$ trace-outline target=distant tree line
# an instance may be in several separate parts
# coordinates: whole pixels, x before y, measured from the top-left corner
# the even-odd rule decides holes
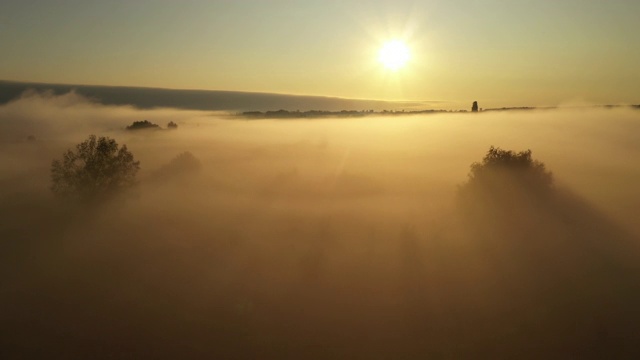
[[[135,121],[130,125],[125,128],[128,130],[161,130],[162,128],[158,125],[147,120],[143,120],[141,121]],[[171,121],[167,124],[167,129],[172,130],[174,130],[178,128],[178,126],[175,122]]]
[[[275,111],[267,111],[263,112],[259,111],[249,111],[243,112],[237,115],[252,118],[312,118],[335,117],[361,117],[375,115],[399,115],[422,114],[453,112],[449,110],[418,110],[414,111],[398,110],[384,110],[380,111],[368,110],[352,110],[330,111],[319,110],[299,111],[291,111],[282,109]]]

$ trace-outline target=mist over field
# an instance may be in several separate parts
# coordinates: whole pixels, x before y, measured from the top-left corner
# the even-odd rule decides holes
[[[59,96],[31,93],[0,107],[0,353],[5,358],[156,358],[294,359],[333,358],[616,358],[640,355],[636,345],[640,338],[640,221],[640,141],[640,112],[629,109],[571,109],[304,120],[248,120],[219,113],[168,109],[139,110],[131,107],[98,105],[74,93]],[[55,199],[49,190],[51,161],[92,134],[110,137],[127,146],[141,165],[135,195],[84,209]],[[491,145],[514,151],[528,150],[553,173],[554,189],[544,197],[516,189],[508,198],[481,189],[465,200],[456,195],[467,180],[471,163],[480,162]],[[169,121],[178,123],[178,130],[126,131],[124,127],[144,118],[164,128]],[[183,162],[186,151],[198,161]]]

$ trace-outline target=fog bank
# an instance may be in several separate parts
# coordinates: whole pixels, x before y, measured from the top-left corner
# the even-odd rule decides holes
[[[242,120],[207,112],[166,109],[145,110],[96,104],[74,93],[58,96],[32,93],[0,107],[0,302],[3,333],[0,349],[11,357],[84,358],[424,358],[514,358],[567,357],[592,358],[636,356],[640,330],[638,312],[639,255],[640,171],[640,112],[627,109],[557,110],[309,120]],[[141,165],[136,198],[120,199],[87,209],[61,202],[50,194],[49,164],[91,134],[112,137],[129,148]],[[491,145],[519,151],[529,149],[553,174],[555,187],[543,197],[518,187],[506,196],[479,189],[465,203],[456,194],[465,183],[472,163],[480,161]],[[144,118],[163,127],[170,121],[178,123],[178,130],[126,131],[125,126]],[[198,165],[184,164],[183,152],[192,154]]]

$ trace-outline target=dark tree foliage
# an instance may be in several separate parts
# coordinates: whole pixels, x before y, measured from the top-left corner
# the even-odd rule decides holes
[[[69,198],[87,201],[102,199],[135,185],[135,178],[139,168],[139,162],[134,160],[132,153],[127,149],[126,144],[119,148],[115,140],[107,137],[98,138],[92,134],[88,139],[65,152],[61,160],[53,160],[51,168],[52,190],[55,195],[65,198]]]
[[[147,120],[142,120],[144,121],[134,121],[133,124],[126,127],[127,130],[133,130],[152,129],[161,129],[158,125],[151,122]]]
[[[178,126],[175,122],[171,121],[167,124],[167,128],[173,130],[178,128]]]
[[[505,150],[491,146],[481,162],[472,163],[468,181],[459,187],[458,196],[458,205],[467,215],[479,219],[493,216],[501,219],[508,218],[518,218],[528,222],[532,213],[538,214],[537,209],[549,206],[556,196],[556,192],[553,185],[553,177],[551,172],[547,171],[545,165],[541,162],[532,158],[531,150],[517,152],[509,150]]]
[[[551,189],[553,185],[553,178],[552,173],[546,170],[545,166],[542,162],[533,159],[531,150],[516,152],[509,150],[503,150],[499,148],[491,146],[489,150],[481,162],[472,163],[469,175],[469,181],[465,186],[470,188],[479,186],[499,190],[500,188],[507,189],[514,187],[527,190],[540,190]]]

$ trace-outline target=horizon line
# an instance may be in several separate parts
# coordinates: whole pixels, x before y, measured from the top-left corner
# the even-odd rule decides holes
[[[261,91],[239,90],[206,89],[188,88],[179,88],[151,86],[131,85],[118,85],[92,84],[82,83],[84,84],[68,83],[48,82],[0,79],[0,82],[39,85],[47,85],[76,87],[98,87],[148,89],[178,91],[200,91],[217,92],[236,93],[249,94],[272,95],[299,97],[306,97],[342,100],[369,101],[377,102],[400,103],[454,103],[463,101],[439,100],[391,100],[367,98],[344,97],[329,95],[322,95],[300,94]]]

